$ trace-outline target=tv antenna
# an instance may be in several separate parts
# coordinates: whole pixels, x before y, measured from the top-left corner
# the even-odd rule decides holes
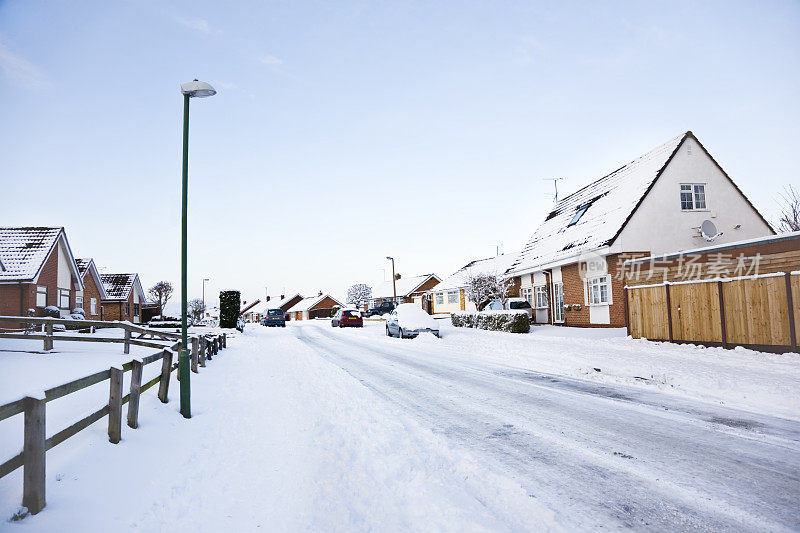
[[[553,200],[555,204],[558,200],[558,191],[557,182],[564,179],[559,177],[560,178],[543,178],[544,181],[553,181],[554,187],[554,193]]]

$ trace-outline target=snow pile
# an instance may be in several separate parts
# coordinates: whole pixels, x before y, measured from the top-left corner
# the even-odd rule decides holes
[[[406,330],[429,329],[439,329],[438,323],[416,303],[407,303],[398,305],[396,310],[399,326]]]

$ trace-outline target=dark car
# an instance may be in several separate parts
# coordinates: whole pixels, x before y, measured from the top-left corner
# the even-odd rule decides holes
[[[265,315],[262,319],[261,323],[265,326],[270,327],[286,327],[284,314],[281,309],[268,309]]]
[[[394,302],[388,301],[384,301],[375,307],[368,309],[366,313],[366,317],[370,317],[376,315],[381,316],[385,314],[389,314],[393,312],[397,306]]]
[[[334,316],[331,321],[332,327],[363,327],[363,320],[361,316],[361,312],[356,309],[340,309]]]

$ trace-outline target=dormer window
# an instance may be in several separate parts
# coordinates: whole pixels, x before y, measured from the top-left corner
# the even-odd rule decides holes
[[[681,208],[684,211],[699,210],[706,210],[706,205],[705,184],[680,184],[680,194]]]
[[[581,218],[591,205],[592,204],[588,203],[583,205],[579,206],[575,214],[569,223],[567,227],[575,225]]]

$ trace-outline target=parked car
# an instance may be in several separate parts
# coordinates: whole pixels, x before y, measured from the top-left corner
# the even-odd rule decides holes
[[[529,302],[523,298],[508,298],[504,307],[498,299],[493,301],[485,307],[485,310],[504,310],[524,311],[528,314],[531,321],[533,320],[533,310]]]
[[[261,320],[261,324],[268,327],[286,327],[284,314],[281,309],[268,309],[266,314]]]
[[[424,332],[429,332],[438,337],[440,336],[439,327],[438,323],[424,310],[417,303],[406,303],[400,305],[391,313],[386,322],[386,336],[397,336],[401,338],[413,338]]]
[[[337,311],[331,321],[332,327],[363,327],[363,320],[360,311],[354,308],[345,308]]]
[[[378,305],[367,310],[366,317],[370,317],[376,315],[381,316],[385,314],[392,313],[395,309],[397,307],[395,303],[390,301],[384,301]]]

